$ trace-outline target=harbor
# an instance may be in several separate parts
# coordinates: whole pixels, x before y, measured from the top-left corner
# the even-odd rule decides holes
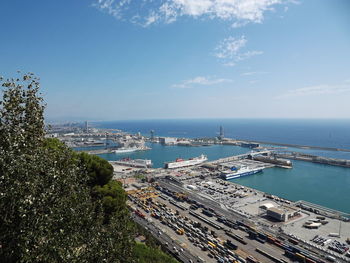
[[[177,256],[176,251],[183,251],[189,253],[188,258],[200,258],[202,262],[215,262],[218,257],[232,260],[236,259],[243,263],[245,259],[253,258],[263,262],[350,262],[349,244],[350,232],[350,214],[338,211],[305,201],[295,201],[239,184],[236,180],[230,181],[221,179],[221,170],[227,167],[238,166],[231,158],[226,162],[218,162],[217,167],[207,163],[173,169],[165,169],[161,168],[144,170],[144,177],[141,184],[137,178],[142,171],[138,170],[134,172],[129,170],[117,173],[115,177],[123,182],[131,200],[130,205],[140,223],[144,221],[152,225],[162,233],[178,243],[179,247],[170,248]],[[198,221],[209,229],[209,233],[215,233],[215,237],[211,235],[199,236],[191,225]],[[236,158],[236,162],[246,161],[245,165],[251,168],[258,165],[258,161]],[[234,245],[232,253],[224,250],[227,240],[233,240]],[[178,220],[174,221],[170,212],[176,214]],[[265,167],[265,171],[272,167]],[[224,244],[222,248],[217,244]]]
[[[146,136],[119,132],[113,135],[105,134],[104,145],[94,145],[104,139],[86,136],[83,140],[78,136],[65,136],[66,141],[76,143],[82,140],[85,146],[75,149],[98,155],[110,161],[114,171],[114,179],[121,181],[129,194],[130,206],[135,222],[152,226],[155,235],[166,246],[171,242],[178,242],[180,246],[167,247],[175,257],[184,262],[191,258],[200,262],[215,262],[219,259],[244,262],[255,260],[263,262],[350,262],[349,244],[350,232],[350,197],[343,194],[350,191],[348,181],[350,177],[349,160],[345,160],[314,155],[300,151],[291,151],[290,145],[278,146],[264,145],[251,141],[239,141],[219,136],[215,138],[183,138]],[[209,235],[201,237],[193,232],[198,221],[214,232],[217,237]],[[182,221],[174,223],[165,211],[173,211]],[[231,252],[224,250],[225,246],[234,248]],[[320,180],[328,183],[321,185],[316,183]],[[149,197],[140,202],[140,196]],[[186,225],[185,219],[193,226]],[[270,250],[271,245],[276,247]],[[163,211],[164,206],[169,207]]]
[[[125,133],[119,130],[113,130],[114,135],[109,136],[114,139],[121,138],[129,138],[143,141],[147,150],[134,151],[116,154],[111,151],[117,147],[110,140],[108,145],[79,147],[73,149],[86,151],[92,154],[96,154],[109,161],[119,161],[125,158],[151,160],[153,169],[163,168],[166,162],[173,162],[177,159],[188,159],[197,157],[203,154],[208,157],[208,165],[226,160],[241,161],[237,166],[244,166],[244,162],[259,161],[270,168],[256,174],[234,179],[238,183],[293,200],[305,200],[342,211],[350,212],[350,198],[347,194],[350,190],[350,172],[347,167],[348,163],[347,159],[342,160],[309,154],[310,150],[293,151],[291,148],[263,145],[248,141],[237,145],[234,140],[223,137],[221,140],[217,138],[171,138],[159,140],[154,134],[148,137],[138,133],[134,134]],[[76,131],[74,136],[67,130],[65,134],[58,136],[69,142],[72,139],[80,141],[79,136],[86,139],[94,135],[101,140],[106,137],[106,132],[113,132],[109,129],[96,129],[96,132],[89,128],[89,133]],[[203,144],[205,146],[189,147],[173,142],[183,142],[187,140]]]

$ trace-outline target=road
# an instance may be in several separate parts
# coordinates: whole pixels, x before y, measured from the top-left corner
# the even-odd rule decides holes
[[[139,224],[149,231],[160,243],[165,244],[169,244],[166,246],[169,252],[175,256],[173,257],[175,257],[182,262],[186,263],[197,262],[202,262],[202,261],[198,259],[199,258],[191,254],[188,250],[183,248],[176,243],[173,239],[165,233],[160,230],[155,224],[149,222],[145,219],[138,216],[134,214],[132,214],[132,218],[135,222]],[[177,255],[174,246],[179,252]],[[180,250],[183,249],[183,251]]]

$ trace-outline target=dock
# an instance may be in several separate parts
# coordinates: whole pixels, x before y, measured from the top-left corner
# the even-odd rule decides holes
[[[315,163],[331,165],[336,166],[349,167],[350,169],[350,160],[342,159],[338,159],[325,157],[307,154],[299,152],[285,151],[283,152],[275,152],[274,154],[275,156],[280,158],[298,160],[302,161],[306,161]]]
[[[271,154],[271,151],[262,151],[258,152],[252,152],[244,154],[232,156],[224,158],[219,159],[208,163],[213,164],[218,164],[227,162],[240,160],[245,159],[246,159],[250,156],[252,157],[258,155],[266,155]]]

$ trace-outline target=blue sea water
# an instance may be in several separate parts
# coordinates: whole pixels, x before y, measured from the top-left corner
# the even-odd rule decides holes
[[[344,119],[329,120],[309,119],[192,119],[173,119],[171,120],[141,120],[137,121],[133,120],[127,121],[101,122],[92,123],[97,127],[112,128],[118,128],[133,133],[140,132],[145,135],[149,135],[151,130],[154,130],[156,136],[188,137],[190,138],[197,137],[211,137],[218,136],[220,124],[224,129],[225,137],[249,140],[255,140],[272,142],[319,146],[350,149],[350,120]]]
[[[282,197],[292,200],[304,200],[344,212],[350,213],[350,168],[338,167],[307,162],[299,161],[293,161],[293,169],[276,168],[266,169],[262,173],[240,178],[234,180],[234,182]]]
[[[156,143],[150,143],[146,145],[152,149],[147,151],[142,151],[130,153],[116,154],[115,153],[101,154],[99,156],[105,159],[110,161],[128,157],[135,159],[152,159],[153,167],[156,168],[164,167],[164,162],[174,161],[175,159],[180,158],[187,159],[200,156],[202,154],[207,155],[209,161],[216,160],[216,159],[231,156],[245,153],[249,151],[250,149],[240,147],[236,147],[224,145],[217,145],[197,147],[177,146],[164,146],[160,144]]]
[[[104,122],[92,123],[95,127],[120,129],[132,133],[140,132],[144,135],[149,135],[150,130],[154,130],[156,136],[188,137],[213,137],[218,135],[220,124],[224,127],[225,137],[249,140],[255,140],[281,143],[296,144],[350,149],[350,120],[274,120],[230,119],[212,120],[161,120]],[[345,212],[350,213],[350,168],[345,168],[298,161],[293,161],[293,169],[286,169],[276,168],[266,169],[263,173],[236,179],[237,183],[293,200],[304,200],[312,202]],[[164,146],[157,144],[151,144],[152,150],[121,155],[113,154],[105,154],[100,156],[108,160],[115,160],[125,157],[151,159],[156,167],[163,167],[164,162],[173,160],[179,157],[185,158],[196,157],[203,153],[211,160],[247,152],[250,149],[225,145],[218,145],[203,147]],[[306,152],[312,154],[337,158],[350,159],[350,153],[305,149],[291,148],[292,150]]]

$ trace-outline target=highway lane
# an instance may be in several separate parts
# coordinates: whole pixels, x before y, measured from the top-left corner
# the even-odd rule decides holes
[[[145,219],[138,216],[134,214],[132,214],[132,219],[137,223],[144,227],[147,230],[161,243],[180,261],[186,263],[188,263],[203,262],[195,256],[190,253],[187,249],[183,248],[177,244],[174,240],[155,225],[149,222]],[[178,252],[177,254],[174,248],[175,247]],[[183,251],[180,250],[182,249]]]

